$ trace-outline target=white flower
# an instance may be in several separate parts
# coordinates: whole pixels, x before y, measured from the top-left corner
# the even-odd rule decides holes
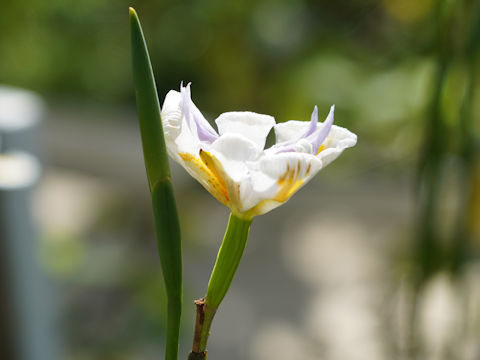
[[[231,209],[234,214],[243,218],[248,218],[268,212],[285,202],[319,171],[339,156],[343,150],[356,144],[357,136],[346,129],[333,125],[334,106],[332,106],[326,120],[322,123],[318,122],[318,110],[316,105],[309,122],[291,120],[277,125],[273,117],[252,112],[229,112],[221,114],[215,121],[218,128],[218,133],[208,122],[192,101],[189,83],[185,88],[182,84],[179,92],[172,90],[166,96],[162,110],[162,119],[167,148],[170,156],[180,164],[216,198]],[[265,150],[265,139],[273,126],[276,137],[276,144]]]

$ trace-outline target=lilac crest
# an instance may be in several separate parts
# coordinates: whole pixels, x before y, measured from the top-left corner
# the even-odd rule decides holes
[[[315,106],[313,111],[311,117],[308,128],[302,135],[295,139],[290,141],[279,144],[277,144],[272,147],[272,151],[275,153],[292,152],[296,151],[293,145],[297,143],[303,139],[307,140],[312,146],[312,151],[314,155],[316,155],[320,147],[325,140],[329,133],[333,124],[334,118],[334,104],[330,109],[329,116],[328,114],[327,118],[320,128],[318,128],[318,108],[319,107]]]
[[[200,111],[191,100],[191,83],[188,83],[185,88],[182,81],[181,87],[182,105],[182,109],[184,113],[188,125],[192,132],[196,133],[200,141],[210,143],[210,144],[218,138],[218,134],[216,132],[209,123],[203,116]]]
[[[309,127],[306,132],[302,137],[303,138],[305,138],[314,133],[317,127],[318,119],[318,107],[315,105],[312,113],[310,122]]]
[[[316,132],[318,133],[314,133],[307,138],[311,142],[314,153],[315,154],[317,153],[320,147],[327,137],[330,132],[332,126],[334,121],[334,111],[335,105],[332,105],[329,113],[321,128]]]

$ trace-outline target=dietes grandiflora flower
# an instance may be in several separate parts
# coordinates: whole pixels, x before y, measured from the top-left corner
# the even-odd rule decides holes
[[[190,83],[186,87],[181,84],[180,92],[172,90],[166,96],[162,110],[162,119],[168,153],[177,162],[181,165],[211,193],[219,201],[230,208],[233,214],[242,218],[248,218],[265,213],[279,206],[285,202],[317,173],[340,155],[344,149],[356,145],[357,136],[345,128],[333,125],[334,117],[334,105],[324,122],[318,122],[318,110],[315,106],[309,122],[293,120],[277,124],[272,116],[246,111],[225,112],[215,120],[218,128],[218,132],[211,126],[191,99]],[[273,126],[277,142],[272,147],[265,149],[266,138]]]

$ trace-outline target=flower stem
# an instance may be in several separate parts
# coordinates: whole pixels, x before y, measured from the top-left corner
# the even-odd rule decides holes
[[[197,312],[193,345],[188,360],[203,360],[207,358],[207,353],[206,348],[212,322],[215,314],[219,306],[226,294],[230,286],[243,254],[247,241],[252,220],[250,219],[243,219],[231,213],[225,235],[217,256],[216,262],[209,281],[206,297],[195,301]]]
[[[225,235],[217,256],[216,262],[209,281],[205,303],[207,307],[217,309],[227,292],[230,286],[244,251],[248,237],[252,219],[243,219],[231,213]]]

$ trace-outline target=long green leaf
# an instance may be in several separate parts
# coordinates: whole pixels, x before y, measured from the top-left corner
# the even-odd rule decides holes
[[[151,194],[160,260],[168,298],[167,333],[165,356],[165,360],[177,360],[180,322],[182,303],[182,267],[180,227],[171,180],[170,171],[160,113],[160,107],[154,77],[146,44],[140,22],[134,9],[130,7],[131,44],[134,82],[144,157],[147,175]]]
[[[153,73],[148,51],[139,19],[134,9],[130,7],[131,45],[133,68],[133,75],[136,97],[137,109],[140,125],[145,162],[150,189],[152,192],[155,183],[170,176],[170,172],[160,112],[160,107]]]

